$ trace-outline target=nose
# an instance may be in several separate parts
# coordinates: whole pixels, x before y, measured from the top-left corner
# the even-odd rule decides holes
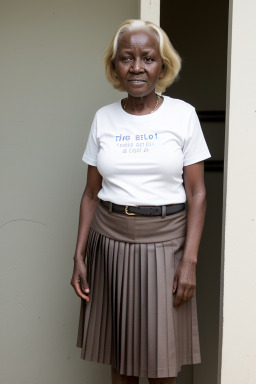
[[[130,66],[130,71],[134,73],[139,73],[144,72],[144,66],[142,60],[140,58],[136,58],[136,60],[135,58],[131,67]]]

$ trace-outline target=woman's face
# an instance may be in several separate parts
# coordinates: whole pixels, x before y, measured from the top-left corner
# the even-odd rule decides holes
[[[155,87],[158,79],[163,77],[164,73],[164,68],[162,59],[159,50],[158,42],[152,34],[146,31],[136,31],[132,32],[128,32],[121,36],[119,42],[116,55],[114,62],[115,69],[118,78],[121,84],[128,94],[134,97],[141,97],[146,96],[155,91]]]

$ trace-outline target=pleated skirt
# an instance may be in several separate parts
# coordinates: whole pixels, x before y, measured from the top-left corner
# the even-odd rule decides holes
[[[121,375],[156,378],[165,377],[176,377],[182,365],[201,363],[200,352],[196,300],[195,291],[191,300],[177,308],[173,307],[173,295],[172,291],[174,275],[182,257],[186,231],[186,215],[185,211],[164,217],[127,216],[119,213],[109,212],[99,204],[96,209],[89,233],[86,249],[85,262],[87,266],[87,279],[90,289],[90,302],[81,299],[81,303],[77,342],[77,347],[81,348],[81,359],[112,365]]]

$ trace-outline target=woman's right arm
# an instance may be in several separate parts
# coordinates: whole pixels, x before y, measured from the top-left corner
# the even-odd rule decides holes
[[[91,222],[96,208],[99,200],[97,196],[102,184],[102,177],[95,166],[88,165],[87,180],[85,189],[82,196],[80,207],[79,223],[77,240],[75,253],[74,258],[74,266],[72,278],[70,283],[73,287],[77,295],[89,302],[89,297],[84,294],[84,292],[89,293],[89,287],[87,281],[87,275],[86,266],[84,260],[84,256]]]

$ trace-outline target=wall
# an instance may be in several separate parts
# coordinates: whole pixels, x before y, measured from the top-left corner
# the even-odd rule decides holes
[[[220,357],[221,366],[220,377],[222,384],[230,383],[234,384],[243,383],[252,384],[256,382],[256,351],[255,347],[256,333],[256,288],[255,272],[256,266],[255,258],[256,250],[255,236],[256,230],[256,209],[255,205],[256,185],[255,173],[256,155],[255,147],[256,135],[256,110],[255,105],[256,83],[255,75],[256,59],[255,43],[256,31],[255,17],[256,9],[256,3],[251,0],[232,0],[230,8],[229,48],[228,83],[228,98],[227,102],[228,120],[228,126],[226,138],[225,185],[225,203],[223,241],[223,275],[224,279],[223,304],[223,342],[220,349],[222,353]]]
[[[124,19],[138,17],[138,0],[108,0],[106,9],[106,2],[98,0],[91,1],[73,0],[2,0],[0,18],[1,82],[1,141],[0,162],[1,188],[0,243],[1,261],[0,278],[1,284],[0,363],[0,382],[6,384],[57,384],[110,382],[109,367],[80,360],[80,350],[75,347],[80,302],[69,284],[72,271],[80,199],[86,181],[86,167],[81,160],[93,116],[96,109],[121,97],[105,80],[102,58],[105,49],[115,29]]]
[[[182,57],[182,68],[179,80],[169,88],[166,93],[170,96],[180,98],[194,105],[198,111],[206,111],[225,110],[226,100],[227,41],[228,25],[228,1],[218,0],[214,2],[206,2],[202,0],[191,2],[183,0],[178,2],[168,1],[161,1],[161,25],[167,32],[175,47]],[[205,181],[207,192],[207,210],[205,226],[199,253],[199,260],[197,268],[197,292],[199,325],[202,363],[193,367],[183,367],[177,383],[216,384],[218,367],[219,300],[220,292],[221,246],[222,209],[223,187],[223,172],[205,172]],[[223,123],[201,123],[213,160],[220,160],[224,158],[224,143],[225,127]]]

